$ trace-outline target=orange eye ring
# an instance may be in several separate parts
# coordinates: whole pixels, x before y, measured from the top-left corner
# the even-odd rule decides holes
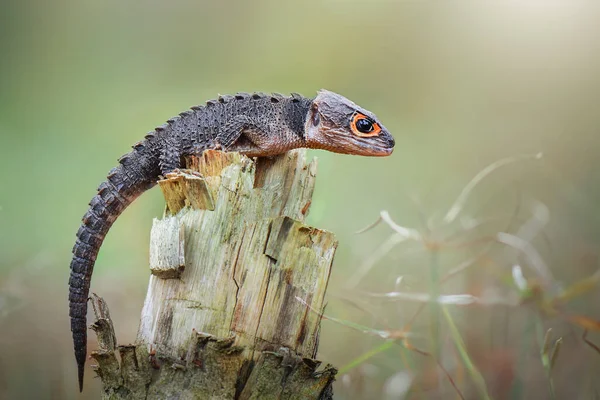
[[[381,131],[380,125],[361,113],[355,113],[352,118],[350,126],[352,133],[360,137],[373,137],[379,135]]]

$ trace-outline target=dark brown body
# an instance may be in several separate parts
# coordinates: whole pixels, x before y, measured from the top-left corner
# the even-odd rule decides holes
[[[322,148],[342,153],[370,155],[389,155],[394,145],[393,139],[377,121],[374,115],[335,93],[323,91],[313,100],[294,94],[290,98],[281,95],[249,94],[238,94],[234,96],[222,96],[204,106],[193,107],[147,135],[144,140],[133,146],[133,151],[120,158],[119,165],[108,173],[107,180],[100,185],[82,222],[73,251],[69,284],[69,304],[74,347],[78,368],[80,390],[82,390],[87,342],[87,303],[94,264],[101,245],[109,229],[124,209],[141,194],[155,185],[160,176],[181,167],[182,156],[201,153],[208,148],[221,148],[228,151],[237,151],[250,156],[265,156],[279,154],[294,148],[305,147]],[[357,113],[372,122],[378,130],[376,135],[365,136],[359,132],[353,132]]]

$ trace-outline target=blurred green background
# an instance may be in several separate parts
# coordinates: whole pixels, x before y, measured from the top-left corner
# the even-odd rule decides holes
[[[558,398],[599,398],[600,353],[582,340],[583,326],[598,329],[600,296],[595,277],[600,235],[600,40],[600,3],[576,1],[350,1],[334,0],[293,2],[269,1],[48,1],[3,2],[0,8],[0,244],[0,398],[99,398],[100,383],[88,369],[84,395],[78,395],[67,308],[68,267],[74,235],[95,189],[120,155],[147,132],[175,114],[224,92],[253,91],[299,92],[310,97],[321,87],[336,91],[375,112],[395,137],[397,145],[392,158],[372,159],[313,152],[319,159],[319,174],[309,224],[336,232],[340,241],[330,285],[326,314],[349,322],[323,321],[319,358],[344,369],[334,387],[338,399],[459,398],[518,398],[550,398],[552,385]],[[108,235],[96,264],[92,289],[108,301],[121,344],[134,340],[148,278],[147,251],[151,219],[163,212],[161,192],[152,189],[124,213]],[[448,294],[464,293],[521,304],[428,307],[417,315],[418,302],[376,298],[374,292],[434,293]],[[544,152],[543,160],[522,160],[493,171],[471,194],[460,217],[448,227],[439,222],[469,180],[488,165],[502,158]],[[413,240],[384,251],[380,247],[393,232],[384,224],[358,236],[354,232],[376,220],[381,210],[388,210],[396,224],[417,229],[438,247]],[[504,230],[522,238],[542,259],[552,275],[552,285],[540,284],[531,258],[493,239]],[[430,355],[404,349],[401,341],[381,349],[384,339],[348,326],[350,322],[372,329],[411,334],[409,344]],[[550,372],[540,353],[548,327],[550,344],[561,337],[562,345]],[[558,301],[551,313],[539,298],[524,300],[531,291],[552,300],[579,281],[568,302]],[[442,285],[438,280],[462,262],[482,254],[475,263]],[[530,289],[519,292],[510,268],[521,264]],[[479,220],[481,226],[465,231],[464,225]],[[600,345],[600,336],[592,331],[587,338]]]

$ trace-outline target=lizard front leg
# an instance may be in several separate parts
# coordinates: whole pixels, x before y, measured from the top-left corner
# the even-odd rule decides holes
[[[269,144],[269,127],[262,124],[245,115],[239,115],[221,128],[216,138],[216,142],[226,151],[235,151],[249,155],[267,155]]]

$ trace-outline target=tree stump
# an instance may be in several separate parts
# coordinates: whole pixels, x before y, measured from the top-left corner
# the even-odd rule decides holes
[[[192,157],[185,161],[191,172],[172,173],[159,183],[167,203],[164,218],[154,220],[150,242],[150,268],[152,272],[135,345],[117,346],[108,310],[101,297],[92,299],[97,320],[92,328],[97,332],[100,349],[91,354],[97,363],[96,370],[103,382],[103,399],[331,399],[335,369],[328,365],[320,369],[316,357],[321,316],[315,310],[323,310],[325,293],[337,243],[333,234],[302,224],[311,203],[316,171],[316,160],[306,161],[306,150],[296,150],[277,157],[253,160],[235,153],[207,151],[200,157]]]

